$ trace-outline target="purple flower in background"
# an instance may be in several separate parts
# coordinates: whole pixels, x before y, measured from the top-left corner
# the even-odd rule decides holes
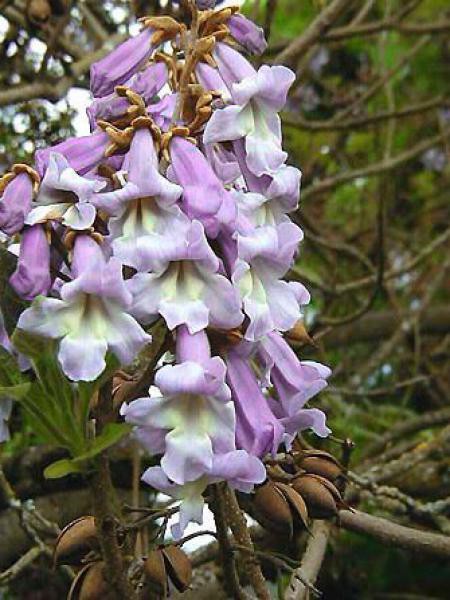
[[[115,86],[127,82],[139,69],[151,55],[154,49],[151,43],[151,39],[154,32],[151,28],[146,28],[138,35],[122,43],[102,59],[93,64],[90,71],[91,91],[95,97],[102,97],[112,93]]]
[[[151,338],[138,324],[129,313],[132,298],[123,281],[121,263],[114,257],[107,261],[100,246],[88,235],[82,234],[76,237],[72,269],[74,280],[63,285],[60,292],[61,299],[51,298],[40,298],[21,314],[17,327],[42,336],[60,340],[58,354],[58,359],[65,374],[74,381],[91,381],[96,379],[105,368],[105,355],[108,350],[115,354],[123,364],[129,364],[144,345],[150,342]]]
[[[50,266],[50,250],[45,229],[42,225],[35,225],[30,227],[26,227],[22,234],[19,258],[15,272],[11,275],[10,280],[11,285],[20,296],[30,301],[37,296],[47,294],[51,287]]]
[[[96,209],[90,202],[94,194],[105,187],[105,183],[98,180],[85,178],[79,175],[69,164],[64,156],[52,151],[49,156],[49,162],[36,199],[25,221],[29,226],[53,220],[60,221],[64,225],[76,229],[86,229],[93,225],[96,215]]]
[[[33,197],[33,182],[29,174],[25,172],[21,172],[13,176],[12,180],[8,182],[0,199],[0,230],[10,237],[18,232],[23,228],[25,219],[30,210]]]
[[[231,16],[227,23],[231,36],[245,48],[249,53],[260,55],[267,49],[267,42],[265,38],[264,31],[261,27],[259,27],[245,16],[239,13],[238,13]]]

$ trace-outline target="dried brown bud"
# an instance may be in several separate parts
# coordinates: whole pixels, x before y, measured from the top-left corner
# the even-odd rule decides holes
[[[292,487],[301,495],[305,502],[309,513],[312,518],[323,519],[328,519],[338,514],[338,507],[343,506],[342,498],[337,488],[328,480],[322,477],[315,475],[304,474],[297,477],[292,481]]]
[[[268,481],[256,489],[253,498],[254,515],[261,525],[274,531],[292,536],[293,528],[293,521],[291,509],[289,503],[279,489],[270,481]]]
[[[149,593],[154,593],[162,595],[164,598],[167,593],[167,576],[164,558],[162,551],[160,549],[151,551],[144,564],[144,573]]]
[[[305,473],[318,475],[325,478],[334,483],[338,477],[343,475],[344,469],[337,459],[330,454],[326,452],[318,450],[300,452],[295,458],[295,464],[306,472]]]
[[[173,39],[185,29],[185,26],[169,16],[161,16],[159,17],[145,17],[140,20],[145,26],[154,30],[151,41],[153,45],[158,45],[162,43]]]
[[[37,26],[41,26],[47,22],[51,16],[52,12],[50,4],[48,0],[29,0],[26,9],[26,15],[31,24]]]
[[[299,320],[292,329],[286,332],[285,336],[287,340],[305,345],[309,344],[314,346],[316,345],[314,341],[310,336],[307,331],[304,324],[303,320]]]
[[[64,564],[73,565],[79,565],[84,557],[91,551],[97,551],[99,547],[94,517],[90,516],[84,516],[72,522],[65,527],[57,538],[54,550],[54,565]]]
[[[188,589],[192,580],[192,566],[188,557],[184,551],[177,546],[173,545],[168,545],[161,549],[165,560],[165,565],[169,578],[178,591],[182,593]]]
[[[67,600],[113,600],[114,597],[104,576],[104,570],[105,566],[104,562],[97,562],[88,565],[80,571],[74,580],[68,595]]]

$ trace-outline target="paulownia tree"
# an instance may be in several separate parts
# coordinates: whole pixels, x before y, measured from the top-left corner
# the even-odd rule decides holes
[[[394,296],[387,283],[412,270],[448,240],[448,230],[439,233],[422,252],[400,267],[387,268],[385,185],[377,188],[366,255],[356,244],[322,237],[313,213],[298,212],[301,172],[293,165],[299,152],[298,131],[335,131],[334,161],[340,162],[348,131],[387,121],[388,127],[382,161],[327,174],[321,163],[305,162],[308,183],[302,199],[320,199],[345,183],[389,172],[432,149],[447,138],[445,115],[439,114],[439,133],[393,156],[396,120],[445,106],[442,96],[396,111],[389,81],[407,60],[404,56],[357,96],[346,98],[328,119],[310,119],[296,113],[296,102],[329,102],[337,90],[320,88],[314,78],[314,60],[328,64],[326,53],[312,54],[319,40],[334,40],[392,29],[425,36],[406,53],[409,59],[427,43],[428,30],[446,31],[447,22],[432,26],[403,24],[414,5],[395,13],[387,2],[383,19],[364,24],[374,2],[352,12],[350,24],[330,30],[330,24],[350,10],[349,2],[334,0],[323,9],[299,38],[268,49],[263,30],[235,8],[189,0],[140,18],[140,32],[128,39],[120,30],[111,37],[120,44],[107,54],[103,43],[112,35],[105,15],[87,4],[29,2],[18,17],[16,6],[6,2],[5,17],[46,40],[47,50],[35,79],[0,92],[1,104],[44,97],[55,101],[90,69],[89,135],[67,138],[35,151],[31,166],[17,161],[0,180],[0,227],[5,237],[2,255],[4,328],[1,373],[3,440],[14,400],[22,409],[22,421],[45,445],[45,478],[64,488],[67,481],[87,490],[86,510],[75,509],[62,531],[0,477],[4,498],[34,546],[0,576],[7,583],[41,556],[48,554],[71,582],[70,598],[148,598],[179,592],[198,598],[213,591],[218,581],[206,584],[192,568],[206,559],[187,556],[182,546],[195,536],[213,536],[217,542],[206,549],[221,567],[220,586],[228,596],[270,598],[276,582],[279,596],[293,599],[321,593],[314,586],[334,525],[365,533],[387,543],[435,557],[449,557],[450,543],[444,535],[408,527],[352,509],[368,494],[407,508],[412,519],[446,533],[446,503],[419,503],[401,489],[382,485],[432,457],[439,466],[449,444],[448,427],[426,445],[395,447],[377,458],[396,437],[448,422],[446,407],[399,424],[365,449],[360,472],[349,471],[354,432],[337,421],[337,436],[332,436],[323,410],[340,411],[345,396],[377,396],[423,383],[428,376],[418,372],[383,391],[374,375],[400,339],[445,329],[449,314],[444,307],[437,318],[425,312],[447,273],[448,261],[436,270],[420,302],[399,322],[390,314],[369,314],[382,296]],[[312,356],[313,346],[323,349],[388,337],[386,343],[362,362],[349,387],[334,387],[317,408],[315,395],[326,388],[332,370]],[[296,252],[305,234],[328,266],[340,257],[367,270],[355,280],[343,283],[320,278]],[[96,40],[89,55],[79,54],[63,31],[82,13]],[[374,115],[358,114],[358,108],[383,88],[390,108]],[[205,502],[214,515],[215,530],[185,534],[189,522],[202,523]],[[300,70],[309,60],[312,76],[308,89],[283,62]],[[291,162],[282,146],[280,110],[286,110],[287,144],[293,149]],[[276,2],[267,2],[264,21],[266,35],[274,25]],[[357,303],[343,312],[337,300],[354,289]],[[304,540],[302,557],[285,543]],[[321,309],[307,332],[304,316]],[[308,312],[311,297],[303,282],[317,290],[317,298]],[[346,368],[350,353],[336,369],[338,377]],[[322,448],[326,437],[334,444],[332,454]],[[133,8],[141,16],[147,7],[140,3]],[[132,496],[121,495],[131,480]],[[257,523],[249,529],[247,514]]]

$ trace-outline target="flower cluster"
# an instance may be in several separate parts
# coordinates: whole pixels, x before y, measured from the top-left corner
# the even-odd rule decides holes
[[[265,480],[264,455],[277,452],[281,444],[289,448],[297,432],[310,428],[321,437],[329,434],[322,411],[304,406],[324,386],[331,371],[321,364],[299,360],[283,337],[302,317],[302,308],[310,299],[303,285],[283,280],[293,263],[303,233],[287,216],[298,206],[301,171],[285,163],[279,114],[295,75],[282,65],[254,68],[244,54],[263,52],[266,46],[262,31],[235,9],[212,10],[206,1],[194,8],[191,28],[169,17],[144,18],[142,33],[128,40],[91,67],[91,89],[95,98],[87,111],[92,131],[89,136],[73,138],[36,153],[34,168],[16,164],[0,182],[0,228],[7,236],[20,237],[20,255],[11,283],[18,293],[33,303],[22,313],[17,327],[58,341],[58,359],[64,373],[73,381],[94,381],[104,370],[107,351],[115,355],[123,367],[131,363],[150,340],[149,327],[161,317],[175,339],[174,362],[158,368],[154,382],[160,393],[122,405],[121,413],[149,453],[161,456],[160,466],[148,468],[142,479],[157,489],[182,500],[178,535],[190,520],[201,521],[204,489],[212,482],[225,481],[244,493]]]

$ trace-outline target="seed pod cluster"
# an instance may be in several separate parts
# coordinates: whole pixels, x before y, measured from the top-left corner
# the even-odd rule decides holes
[[[147,558],[144,564],[145,592],[151,596],[157,594],[165,598],[169,589],[169,584],[173,585],[177,591],[181,593],[185,591],[189,588],[192,578],[192,568],[191,563],[185,552],[175,545],[166,545],[158,548],[152,551]]]
[[[293,462],[286,464],[286,472],[279,464],[275,467],[268,468],[269,479],[255,490],[252,503],[252,515],[266,528],[291,537],[296,526],[308,529],[308,519],[329,519],[337,516],[340,509],[347,508],[339,489],[339,484],[344,478],[343,468],[337,460],[329,453],[318,450],[310,450],[293,453]]]

